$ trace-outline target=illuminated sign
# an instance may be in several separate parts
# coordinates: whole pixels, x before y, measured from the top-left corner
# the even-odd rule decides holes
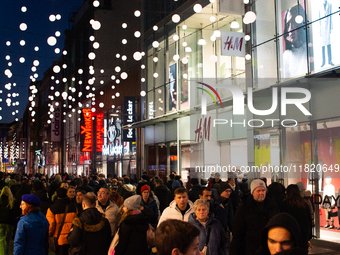
[[[82,109],[83,115],[83,117],[81,123],[81,131],[80,135],[81,139],[81,151],[86,152],[92,152],[92,144],[93,146],[92,139],[92,129],[93,131],[92,122],[92,114],[91,109]]]
[[[125,97],[124,100],[124,125],[130,125],[134,122],[135,118],[135,98],[133,97]],[[135,140],[135,132],[134,128],[130,128],[126,130],[123,130],[123,140],[126,142],[130,142],[130,141],[134,142]]]
[[[104,119],[104,134],[102,150],[102,154],[110,156],[122,154],[123,150],[123,148],[121,144],[121,124],[120,120],[116,120],[112,118],[109,120]]]
[[[53,107],[54,109],[53,116],[51,124],[51,141],[54,142],[59,142],[61,139],[61,106],[59,102],[54,102]]]
[[[98,115],[97,113],[97,117],[96,121],[97,125],[96,134],[96,151],[98,152],[102,152],[102,150],[104,142],[103,138],[104,134],[104,130],[103,121],[104,115],[103,113],[99,113]]]
[[[110,145],[103,145],[103,147],[102,151],[103,155],[118,155],[122,154],[123,150],[123,146],[121,145],[115,146],[112,144],[108,144]]]

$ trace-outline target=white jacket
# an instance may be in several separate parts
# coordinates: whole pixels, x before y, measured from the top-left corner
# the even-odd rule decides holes
[[[113,202],[110,200],[109,199],[110,203],[107,207],[105,211],[103,209],[99,204],[98,199],[96,202],[96,207],[99,212],[105,215],[105,218],[109,221],[111,228],[111,234],[113,237],[116,232],[120,218],[121,215],[120,215],[118,206]]]
[[[185,213],[183,216],[177,205],[174,199],[166,209],[165,208],[160,218],[158,225],[163,221],[167,220],[168,219],[174,219],[181,220],[187,222],[188,222],[189,215],[193,212],[194,212],[193,205],[193,203],[189,200],[188,199],[188,203],[190,207]]]

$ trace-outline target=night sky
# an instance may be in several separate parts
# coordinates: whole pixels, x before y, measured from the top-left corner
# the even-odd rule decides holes
[[[0,105],[1,108],[0,113],[1,118],[0,123],[9,123],[13,121],[17,118],[22,118],[25,108],[28,102],[28,89],[31,75],[38,74],[37,80],[41,80],[45,71],[52,65],[52,61],[57,59],[61,56],[64,43],[64,32],[70,25],[68,19],[71,12],[77,12],[84,0],[1,0],[0,17],[0,85],[0,96],[1,100]],[[57,39],[57,43],[54,47],[47,44],[47,38],[54,35]],[[49,18],[52,13],[54,15],[60,14],[62,19],[51,22]],[[38,60],[39,64],[34,73],[32,70],[34,60]],[[23,31],[18,27],[24,22],[27,26],[27,30]],[[12,74],[9,79],[5,72],[7,68]],[[55,54],[55,48],[60,48],[60,54]],[[25,12],[20,11],[24,5],[28,10]],[[55,36],[56,31],[60,31],[60,37]],[[25,46],[20,45],[21,40],[25,40]],[[18,60],[22,57],[26,60],[22,63]],[[8,99],[11,99],[10,106],[7,105]],[[34,50],[36,46],[40,47],[38,51]],[[6,45],[10,42],[10,46]],[[11,114],[15,111],[15,115]]]

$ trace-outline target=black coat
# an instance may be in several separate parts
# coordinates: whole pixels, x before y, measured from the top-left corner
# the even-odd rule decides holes
[[[127,216],[125,220],[121,224],[119,228],[119,241],[115,249],[117,255],[148,255],[148,247],[147,242],[146,233],[149,227],[149,226],[143,214],[139,213],[139,214]]]
[[[261,232],[265,227],[269,220],[275,215],[279,213],[278,207],[273,200],[268,197],[267,196],[261,204],[254,200],[252,195],[249,195],[245,203],[240,205],[237,210],[234,219],[232,228],[233,230],[233,238],[231,244],[230,251],[230,255],[240,254],[244,255],[253,254],[260,247],[261,243]]]
[[[201,185],[199,184],[197,184],[193,186],[188,193],[189,200],[193,202],[194,203],[198,198],[199,200],[199,194],[201,187]]]
[[[102,255],[106,255],[108,251],[109,247],[111,243],[111,228],[109,223],[107,219],[95,208],[88,208],[81,214],[79,218],[75,218],[73,221],[73,230],[69,234],[67,239],[71,246],[71,247],[75,247],[81,243],[84,244],[86,253],[84,254],[93,255],[91,254]]]
[[[52,203],[48,197],[47,198],[47,194],[46,189],[42,189],[44,190],[38,190],[34,192],[34,196],[35,194],[41,201],[42,202],[39,207],[41,212],[46,216],[48,208],[52,205]]]
[[[163,186],[159,186],[154,189],[154,193],[157,197],[160,203],[160,209],[159,207],[161,214],[165,208],[169,206],[170,203],[173,199],[171,191],[164,185]]]

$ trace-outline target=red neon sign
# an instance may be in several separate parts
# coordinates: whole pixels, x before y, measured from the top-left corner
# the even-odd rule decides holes
[[[83,146],[82,151],[85,152],[92,152],[92,114],[91,109],[82,109],[83,114],[84,118],[84,125],[85,126],[81,125],[81,135],[84,135]]]
[[[97,121],[96,119],[97,125],[97,129],[96,140],[97,138],[96,146],[97,148],[96,147],[97,152],[102,152],[102,150],[104,142],[103,135],[104,137],[104,130],[103,121],[104,115],[103,113],[99,113],[98,115],[97,113]]]

